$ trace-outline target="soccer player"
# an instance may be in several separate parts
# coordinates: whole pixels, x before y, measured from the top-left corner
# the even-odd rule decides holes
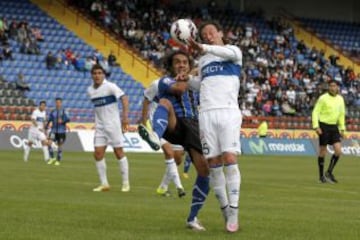
[[[58,149],[57,152],[57,158],[54,158],[54,150],[50,143],[49,146],[50,159],[47,164],[53,164],[54,162],[54,165],[59,166],[62,159],[62,147],[66,139],[66,124],[70,121],[69,116],[69,115],[66,110],[62,107],[62,99],[60,98],[56,98],[55,101],[56,108],[50,112],[47,124],[46,125],[45,129],[49,129],[48,128],[51,122],[51,130],[49,136],[50,140],[55,143],[56,143]]]
[[[123,132],[127,131],[129,122],[128,119],[128,98],[122,90],[115,84],[105,79],[105,71],[100,65],[96,64],[91,68],[91,73],[93,84],[88,87],[87,92],[89,97],[95,108],[95,128],[94,145],[95,149],[94,153],[94,157],[96,161],[96,166],[100,179],[101,185],[92,190],[96,192],[108,191],[110,188],[107,177],[106,164],[104,157],[107,146],[110,145],[114,148],[114,153],[118,161],[122,178],[122,192],[126,192],[130,191],[129,176],[129,171],[128,160],[123,151]],[[118,105],[118,99],[120,99],[122,104],[122,110],[121,123]]]
[[[240,152],[240,131],[242,118],[238,102],[238,96],[240,85],[240,77],[242,62],[242,52],[237,46],[225,44],[223,38],[224,36],[220,25],[216,21],[204,22],[199,28],[199,35],[204,44],[201,44],[190,38],[190,46],[196,50],[203,54],[199,60],[200,97],[199,120],[200,133],[203,151],[206,159],[208,159],[210,167],[210,183],[220,204],[226,224],[226,228],[228,232],[235,232],[239,229],[238,222],[238,211],[240,192],[241,175],[237,162],[237,156]]]
[[[186,195],[180,179],[177,167],[181,162],[182,157],[183,153],[183,147],[179,145],[173,145],[168,142],[162,138],[161,141],[163,143],[161,146],[165,157],[165,161],[166,169],[164,175],[160,184],[156,191],[159,194],[165,196],[171,196],[168,188],[170,181],[173,181],[177,189],[178,195],[180,198]],[[156,108],[158,99],[158,89],[159,79],[152,82],[152,83],[148,88],[144,90],[144,96],[142,112],[142,117],[141,121],[144,127],[148,125],[148,120],[150,120],[150,128],[154,112]]]
[[[187,227],[197,231],[204,231],[205,229],[201,224],[197,218],[198,213],[202,207],[209,192],[209,181],[208,177],[209,171],[207,163],[202,153],[198,124],[198,113],[197,109],[198,103],[198,98],[197,93],[188,89],[187,79],[191,64],[190,57],[185,52],[177,51],[170,54],[167,58],[167,68],[170,74],[160,79],[159,84],[159,101],[153,117],[152,126],[154,132],[147,130],[144,125],[139,125],[139,133],[144,140],[148,142],[151,147],[155,150],[159,149],[160,145],[160,140],[162,137],[173,144],[179,144],[183,146],[185,150],[189,153],[192,159],[198,175],[195,182],[192,194],[192,202],[189,215],[187,219]]]
[[[29,129],[28,137],[28,141],[24,143],[23,147],[24,149],[24,161],[27,162],[30,154],[31,147],[36,141],[40,141],[42,145],[42,148],[45,162],[49,161],[49,154],[48,147],[49,143],[46,136],[45,131],[44,125],[46,120],[46,101],[40,101],[39,106],[39,107],[34,110],[31,117],[32,124]]]
[[[338,182],[334,176],[333,173],[335,166],[339,159],[341,152],[341,138],[344,137],[345,127],[345,105],[343,97],[339,93],[339,88],[337,80],[332,80],[328,82],[328,92],[320,96],[316,103],[312,113],[312,126],[313,128],[319,136],[319,153],[318,157],[319,179],[320,183],[336,183]],[[324,163],[327,150],[327,145],[332,145],[334,149],[334,153],[331,158],[328,168],[324,176]]]

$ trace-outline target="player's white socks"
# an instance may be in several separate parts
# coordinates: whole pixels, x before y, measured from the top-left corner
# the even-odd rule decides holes
[[[229,202],[228,203],[228,199],[226,189],[226,183],[225,176],[223,171],[223,167],[222,166],[220,167],[210,167],[210,176],[209,174],[210,185],[213,189],[215,193],[215,195],[218,200],[220,204],[220,207],[223,208],[227,206]]]
[[[240,171],[238,167],[238,164],[233,164],[224,167],[226,182],[227,189],[229,201],[229,205],[232,207],[238,207],[240,195],[240,191],[241,177]]]
[[[109,186],[109,184],[107,179],[106,168],[106,164],[105,159],[103,159],[99,161],[96,161],[96,166],[99,176],[101,184],[101,185],[105,186]]]
[[[161,182],[159,186],[159,188],[166,190],[168,189],[168,186],[171,180],[169,175],[167,169],[166,169]]]
[[[165,161],[166,167],[166,171],[168,176],[174,183],[176,187],[177,188],[181,188],[183,189],[177,167],[176,163],[174,159],[174,158],[166,160]]]
[[[44,161],[46,161],[46,163],[49,159],[49,152],[48,147],[49,146],[46,145],[42,146],[42,148],[44,157]]]
[[[124,156],[124,157],[118,160],[119,164],[120,171],[122,178],[122,183],[124,184],[128,184],[129,182],[129,169],[128,160],[126,156]]]
[[[28,160],[31,149],[31,147],[26,143],[25,142],[23,146],[24,150],[24,161],[27,162]]]

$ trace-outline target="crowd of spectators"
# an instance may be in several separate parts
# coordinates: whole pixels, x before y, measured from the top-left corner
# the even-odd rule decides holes
[[[257,14],[241,14],[247,20],[240,23],[234,20],[239,14],[231,10],[231,5],[224,9],[214,7],[215,1],[210,1],[208,6],[193,8],[189,1],[183,1],[175,5],[165,1],[149,1],[145,3],[137,1],[110,0],[106,1],[94,0],[90,1],[70,1],[70,4],[87,11],[92,17],[106,28],[116,33],[124,39],[144,57],[150,60],[157,66],[161,66],[161,58],[176,46],[172,41],[169,33],[170,25],[175,19],[189,17],[197,24],[203,20],[212,19],[219,20],[223,26],[226,38],[230,43],[238,45],[242,49],[244,61],[241,83],[242,88],[239,101],[244,116],[309,116],[312,108],[318,96],[326,90],[327,82],[331,79],[337,80],[341,86],[341,92],[345,99],[347,105],[360,107],[360,74],[356,75],[352,68],[338,65],[338,56],[325,57],[324,51],[314,48],[307,48],[303,41],[297,42],[293,35],[292,29],[283,19],[276,17],[267,22]],[[264,29],[273,31],[272,38],[266,40],[261,36]],[[260,19],[266,23],[265,27],[254,24]]]
[[[118,66],[117,60],[115,55],[112,50],[107,57],[108,58],[104,58],[102,54],[96,49],[91,55],[87,56],[83,56],[79,53],[74,52],[71,48],[61,49],[54,53],[51,51],[48,52],[45,59],[47,69],[74,69],[78,71],[85,72],[89,72],[94,64],[100,64],[105,71],[107,76],[110,76],[111,72],[111,67]]]
[[[44,39],[39,28],[35,26],[33,27],[30,26],[27,21],[19,21],[15,20],[9,21],[5,18],[0,18],[0,60],[14,60],[13,54],[13,50],[11,46],[10,41],[14,41],[20,48],[20,53],[27,54],[33,54],[40,55],[40,47],[38,43],[40,41],[44,41]]]

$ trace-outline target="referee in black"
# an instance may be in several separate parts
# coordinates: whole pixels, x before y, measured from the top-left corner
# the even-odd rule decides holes
[[[320,96],[316,103],[312,113],[312,126],[313,128],[319,136],[319,147],[320,149],[318,158],[319,178],[320,183],[336,183],[338,182],[334,176],[333,173],[334,168],[339,159],[341,152],[341,140],[344,136],[345,128],[345,105],[343,97],[339,93],[339,83],[333,79],[328,82],[328,91]],[[324,176],[324,163],[327,150],[327,145],[332,145],[334,149],[334,153],[331,158],[328,169]]]

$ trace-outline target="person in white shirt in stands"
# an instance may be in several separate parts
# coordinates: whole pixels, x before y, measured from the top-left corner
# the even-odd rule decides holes
[[[49,143],[46,136],[45,131],[45,127],[44,129],[46,118],[46,101],[40,101],[39,106],[39,107],[34,110],[31,117],[32,123],[31,127],[29,128],[28,141],[23,143],[24,153],[24,161],[27,162],[30,154],[31,147],[36,141],[40,141],[42,145],[42,148],[45,162],[49,161],[49,154],[48,147]]]
[[[242,61],[242,53],[238,46],[226,44],[223,39],[223,33],[220,25],[214,21],[210,21],[202,24],[199,28],[200,39],[206,44],[197,43],[194,39],[190,39],[190,46],[204,55],[199,58],[199,73],[198,82],[200,90],[199,124],[203,153],[209,162],[210,170],[210,185],[213,189],[218,200],[223,213],[226,224],[226,230],[229,232],[235,232],[239,229],[238,220],[238,209],[240,193],[240,187],[241,177],[237,162],[237,155],[240,154],[240,131],[242,119],[238,101],[238,96],[240,88],[240,80]]]
[[[160,195],[167,196],[171,196],[168,187],[170,181],[173,181],[177,189],[178,196],[181,197],[185,196],[185,192],[180,179],[177,167],[182,161],[182,156],[184,153],[184,148],[180,145],[174,145],[161,138],[161,147],[164,153],[165,158],[166,170],[159,186],[156,191]],[[152,117],[157,106],[159,88],[158,90],[159,78],[158,80],[153,81],[149,87],[144,90],[144,96],[141,122],[143,125],[151,128]],[[149,118],[150,124],[147,123]]]
[[[95,108],[95,125],[94,146],[95,148],[94,157],[96,161],[96,166],[100,179],[101,185],[92,190],[96,192],[110,191],[110,186],[107,178],[106,163],[104,157],[106,148],[109,145],[113,147],[115,155],[118,161],[122,178],[122,192],[126,192],[130,191],[129,176],[129,171],[128,160],[123,151],[123,132],[127,131],[129,122],[128,119],[128,98],[123,91],[115,84],[105,79],[105,70],[99,65],[97,64],[92,67],[91,72],[93,84],[88,87],[87,92],[89,97]],[[120,99],[122,104],[122,111],[121,122],[118,106],[118,99]]]

